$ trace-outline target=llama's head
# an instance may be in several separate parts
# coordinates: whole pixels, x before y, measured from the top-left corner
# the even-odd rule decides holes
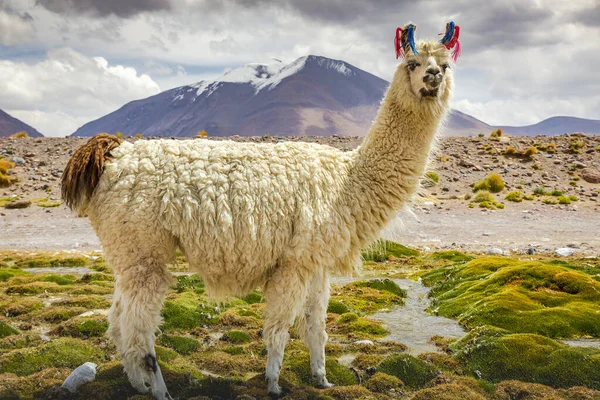
[[[398,88],[401,96],[407,96],[417,100],[421,103],[426,102],[440,103],[447,105],[453,86],[452,68],[460,51],[460,44],[458,40],[459,28],[451,23],[446,26],[446,34],[441,41],[414,41],[414,34],[416,27],[410,24],[398,29],[395,42],[397,57],[404,57],[397,69],[394,79],[395,82],[404,87]]]

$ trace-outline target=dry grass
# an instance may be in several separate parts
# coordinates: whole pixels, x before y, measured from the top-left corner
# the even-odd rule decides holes
[[[28,133],[24,131],[20,131],[10,136],[12,138],[29,138],[29,137]]]

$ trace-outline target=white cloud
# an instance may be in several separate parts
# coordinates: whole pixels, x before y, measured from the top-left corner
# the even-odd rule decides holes
[[[83,123],[100,117],[115,110],[130,101],[146,97],[161,92],[158,84],[147,75],[138,73],[134,68],[117,65],[111,65],[102,57],[88,57],[70,48],[62,48],[48,52],[47,58],[34,64],[29,64],[7,60],[0,60],[0,109],[10,110],[16,115],[23,116],[23,121],[33,126],[45,135],[58,136],[70,134]]]
[[[25,14],[9,13],[8,11],[0,9],[0,44],[8,46],[29,42],[34,37],[34,29],[33,20],[29,14]]]
[[[533,123],[553,115],[572,115],[600,119],[600,80],[596,78],[600,56],[597,39],[600,29],[592,17],[584,20],[577,16],[592,12],[597,0],[567,2],[560,0],[498,0],[488,7],[474,7],[467,1],[451,2],[436,0],[399,6],[409,1],[400,1],[396,7],[391,0],[331,2],[284,0],[237,1],[171,0],[171,5],[149,14],[145,3],[137,14],[130,3],[124,10],[100,13],[56,13],[35,4],[36,0],[7,0],[17,15],[31,15],[37,48],[59,50],[50,52],[47,59],[33,66],[0,60],[0,108],[45,112],[54,115],[61,113],[77,121],[84,116],[94,119],[121,106],[128,101],[155,93],[158,88],[167,89],[220,75],[201,71],[213,71],[276,58],[289,62],[298,57],[313,54],[344,60],[385,79],[391,79],[396,63],[393,55],[392,38],[396,26],[411,18],[419,27],[418,38],[435,37],[448,19],[455,19],[461,26],[462,55],[458,62],[456,78],[456,106],[491,124],[519,125]],[[137,69],[111,65],[106,60],[136,65]],[[10,75],[2,75],[4,62],[11,64]]]

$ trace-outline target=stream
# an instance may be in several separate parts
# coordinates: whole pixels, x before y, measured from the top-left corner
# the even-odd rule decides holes
[[[397,307],[387,312],[380,312],[367,316],[371,319],[381,322],[391,333],[381,340],[395,341],[405,344],[407,348],[407,353],[415,356],[423,353],[439,351],[435,345],[429,342],[430,337],[437,335],[448,338],[459,338],[466,334],[465,330],[454,320],[439,316],[430,315],[426,311],[430,304],[428,294],[430,289],[424,286],[421,282],[408,279],[391,279],[408,293],[404,306]],[[22,270],[32,273],[45,273],[68,274],[79,276],[98,272],[85,267],[50,267],[48,268],[26,268]],[[572,339],[561,341],[571,346],[600,348],[600,339]],[[368,280],[373,278],[336,277],[332,279],[332,284],[346,284],[358,280]],[[174,276],[194,274],[191,272],[172,272]]]
[[[415,356],[423,353],[440,351],[435,345],[428,342],[431,337],[437,335],[448,338],[460,338],[467,332],[454,320],[428,314],[426,311],[430,304],[428,296],[430,289],[424,286],[421,282],[408,279],[392,279],[395,283],[407,292],[404,306],[398,307],[388,312],[379,312],[368,316],[368,318],[381,322],[391,333],[382,340],[397,341],[407,346],[407,353]],[[357,279],[334,279],[333,283],[345,284]]]

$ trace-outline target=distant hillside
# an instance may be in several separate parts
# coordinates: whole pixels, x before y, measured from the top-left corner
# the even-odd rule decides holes
[[[126,135],[134,135],[139,132],[146,136],[195,136],[198,131],[205,130],[212,136],[306,135],[326,136],[335,134],[349,136],[364,135],[373,120],[388,83],[384,80],[342,61],[315,56],[306,56],[286,65],[280,62],[269,64],[251,64],[229,71],[215,81],[202,81],[192,85],[176,88],[145,99],[131,102],[114,112],[81,127],[72,135],[79,136],[91,136],[101,132],[121,132]]]
[[[311,55],[302,57],[287,65],[279,61],[268,64],[253,63],[226,72],[215,80],[208,80],[169,90],[147,98],[131,102],[113,112],[79,128],[73,136],[91,136],[103,132],[122,132],[125,136],[140,133],[145,136],[184,137],[195,136],[199,131],[206,130],[210,136],[262,136],[267,134],[286,136],[318,135],[365,136],[375,116],[389,83],[344,61]],[[570,132],[600,133],[600,121],[569,117],[554,117],[534,125],[521,127],[502,127],[506,133],[514,135],[559,134]],[[497,128],[455,109],[448,119],[442,131],[446,136],[468,136],[480,133],[487,134]]]
[[[591,134],[600,134],[600,120],[595,120],[564,116],[555,116],[557,117],[552,117],[533,125],[519,127],[507,126],[500,126],[507,133],[514,135],[522,135],[531,136],[540,134],[547,135],[554,135],[567,133],[580,132]]]
[[[43,135],[37,131],[37,130],[21,121],[11,116],[4,111],[0,110],[0,137],[7,137],[12,135],[18,132],[23,131],[27,132],[30,137],[43,137]]]

